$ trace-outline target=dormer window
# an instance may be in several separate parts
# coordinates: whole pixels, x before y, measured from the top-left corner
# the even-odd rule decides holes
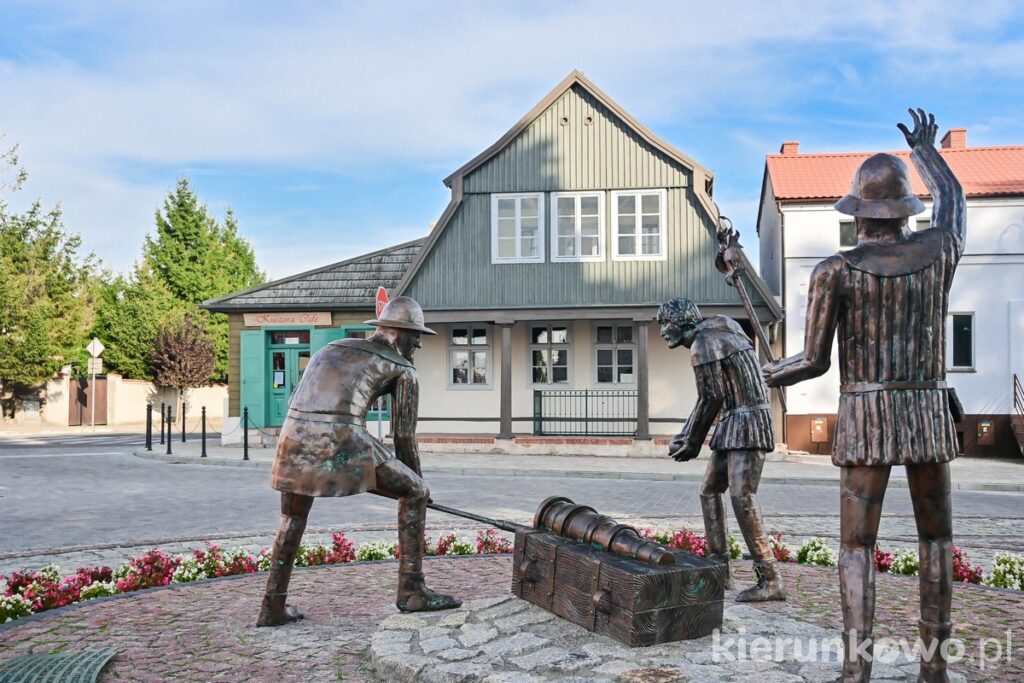
[[[545,257],[544,246],[544,217],[542,193],[519,193],[515,194],[492,194],[491,212],[492,263],[542,263]]]

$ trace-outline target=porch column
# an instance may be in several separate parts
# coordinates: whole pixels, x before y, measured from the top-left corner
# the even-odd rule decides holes
[[[513,439],[512,424],[512,381],[511,362],[512,358],[511,343],[511,335],[513,322],[498,322],[501,332],[500,409],[500,425],[498,439]]]
[[[650,440],[649,411],[649,396],[648,363],[647,355],[649,334],[648,333],[648,320],[638,320],[637,361],[637,388],[638,392],[637,409],[637,426],[636,439],[645,440]]]

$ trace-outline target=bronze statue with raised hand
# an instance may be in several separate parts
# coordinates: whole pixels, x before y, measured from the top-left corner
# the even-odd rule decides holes
[[[765,366],[765,378],[770,386],[785,386],[824,374],[829,369],[832,344],[838,328],[841,386],[832,462],[840,467],[841,543],[839,567],[846,646],[842,682],[870,680],[875,597],[873,552],[885,492],[892,465],[905,465],[915,514],[920,552],[920,635],[923,642],[919,682],[947,682],[943,645],[951,635],[952,533],[949,462],[959,453],[953,418],[960,405],[945,381],[945,337],[948,294],[965,242],[965,198],[961,186],[934,146],[937,128],[932,115],[910,109],[914,130],[898,123],[912,151],[910,157],[933,197],[932,228],[914,233],[908,230],[907,219],[925,209],[912,191],[908,169],[896,155],[876,154],[865,160],[854,176],[852,192],[835,203],[836,210],[856,218],[858,246],[825,259],[813,271],[809,285],[804,352]]]
[[[366,321],[379,329],[368,339],[344,339],[330,343],[313,356],[291,400],[281,431],[270,485],[281,493],[282,516],[273,549],[266,591],[256,625],[275,626],[303,617],[294,607],[286,605],[287,590],[296,555],[314,497],[346,496],[371,491],[398,499],[399,577],[396,606],[403,611],[426,611],[459,607],[461,601],[426,588],[422,571],[425,515],[429,499],[428,487],[422,479],[415,433],[418,405],[418,380],[412,361],[422,333],[436,334],[425,326],[421,307],[409,297],[397,297],[386,305],[378,319]],[[378,396],[392,395],[392,423],[395,454],[366,430],[365,417]]]
[[[785,599],[782,577],[777,570],[756,496],[766,453],[775,449],[774,430],[768,390],[761,376],[761,368],[750,340],[735,320],[721,315],[703,319],[695,303],[686,299],[674,299],[660,306],[657,317],[662,336],[672,349],[682,345],[689,349],[697,384],[698,400],[682,431],[670,444],[670,456],[679,462],[696,458],[716,417],[719,421],[710,445],[713,452],[707,468],[700,495],[707,540],[707,557],[728,564],[730,560],[723,493],[729,489],[735,514],[753,561],[758,584],[739,593],[735,599],[743,603]]]

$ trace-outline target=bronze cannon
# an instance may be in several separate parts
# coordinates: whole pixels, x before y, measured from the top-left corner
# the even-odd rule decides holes
[[[483,517],[433,503],[431,508],[487,523],[515,534],[512,593],[584,628],[613,638],[629,646],[645,646],[706,636],[721,625],[727,573],[724,563],[709,560],[644,539],[636,530],[562,496],[546,499],[537,510],[533,527]]]

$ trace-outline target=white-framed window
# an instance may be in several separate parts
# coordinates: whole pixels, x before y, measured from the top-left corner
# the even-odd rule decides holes
[[[481,324],[451,324],[448,328],[448,386],[452,388],[491,388],[492,363],[491,340],[490,326]]]
[[[596,373],[595,379],[597,384],[636,384],[636,333],[634,325],[630,322],[596,322],[594,326],[594,353]]]
[[[530,334],[529,345],[530,383],[536,385],[570,384],[570,341],[569,326],[562,324],[547,325],[539,324],[529,325]]]
[[[492,263],[539,263],[544,261],[544,202],[543,193],[519,193],[517,194],[493,194],[491,201],[491,229]]]
[[[948,316],[947,341],[947,366],[949,370],[975,370],[975,328],[973,312],[951,312]]]
[[[605,222],[604,217],[605,198],[603,192],[561,192],[551,193],[551,261],[604,261]]]
[[[662,260],[666,258],[666,215],[667,191],[663,189],[612,191],[612,228],[613,260]]]

